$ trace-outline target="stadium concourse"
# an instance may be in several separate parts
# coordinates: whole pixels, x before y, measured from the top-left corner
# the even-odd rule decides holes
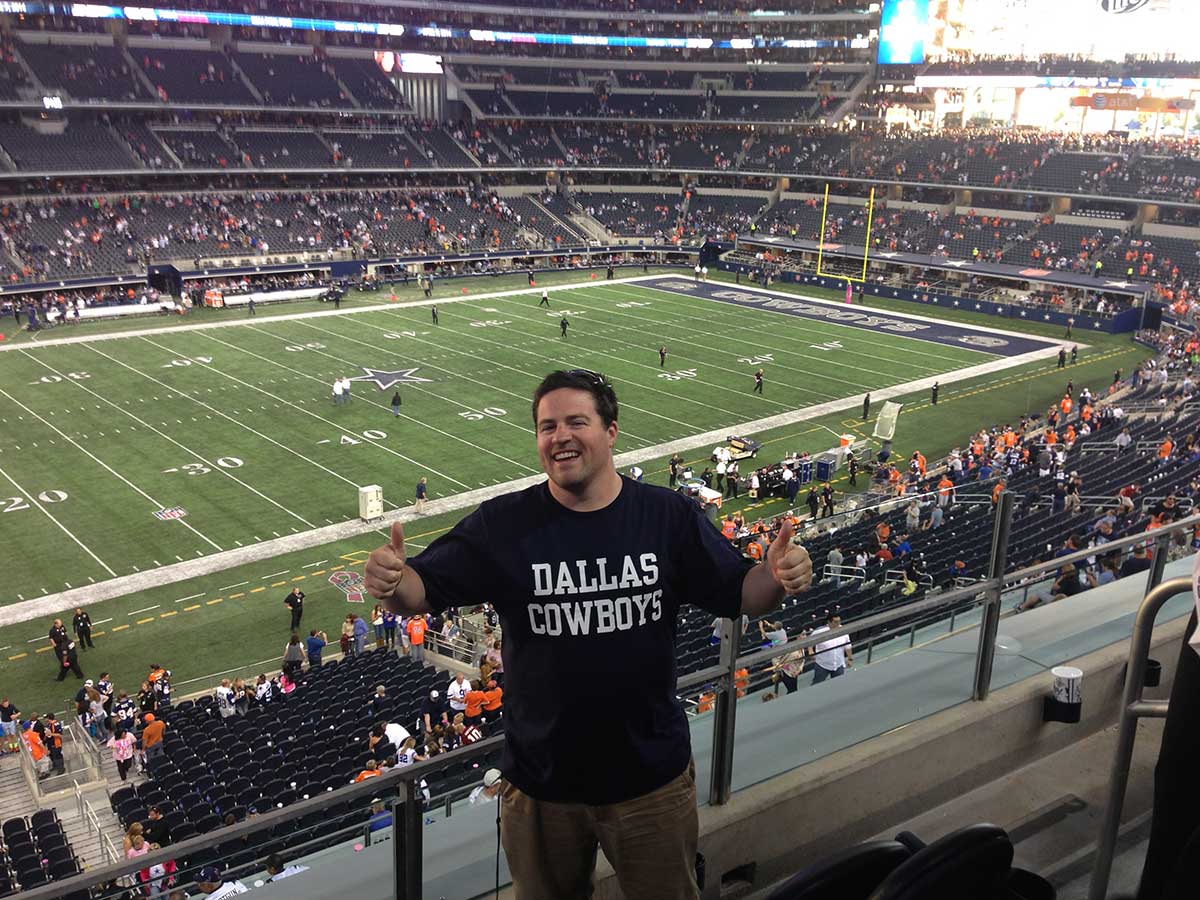
[[[0,10],[0,492],[0,534],[9,553],[0,612],[0,892],[37,900],[207,896],[587,897],[672,898],[1191,898],[1196,738],[1191,570],[1199,542],[1200,144],[1194,136],[1194,12],[1185,1],[1064,0],[1052,7],[967,0],[705,2],[450,3],[437,11],[396,2],[198,0],[186,10],[21,3]],[[508,589],[529,553],[534,593]],[[1148,591],[1161,610],[1156,624],[1136,615]],[[643,501],[617,528],[593,524]],[[554,827],[523,828],[533,809]],[[631,850],[629,827],[653,819]]]

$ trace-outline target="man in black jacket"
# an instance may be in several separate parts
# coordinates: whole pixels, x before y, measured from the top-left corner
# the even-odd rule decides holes
[[[56,652],[59,662],[59,672],[56,680],[60,682],[64,680],[68,671],[72,672],[80,681],[85,677],[79,664],[75,642],[68,642],[65,644],[59,645]]]
[[[92,628],[92,623],[89,614],[81,607],[76,609],[73,618],[73,630],[77,637],[77,642],[82,649],[94,648],[91,634]]]

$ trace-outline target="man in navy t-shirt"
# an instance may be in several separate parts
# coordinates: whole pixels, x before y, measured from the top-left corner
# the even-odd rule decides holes
[[[777,607],[786,593],[800,593],[811,584],[812,564],[787,523],[759,566],[741,556],[685,496],[621,477],[611,455],[618,433],[616,395],[603,377],[590,371],[551,372],[534,393],[533,413],[540,459],[549,481],[488,501],[411,561],[406,561],[402,526],[393,522],[390,542],[373,553],[365,569],[368,592],[404,615],[440,612],[486,589],[503,625],[506,742],[502,767],[507,783],[501,795],[504,843],[515,886],[522,899],[569,900],[588,897],[597,846],[603,847],[629,900],[696,900],[694,863],[698,828],[688,725],[676,696],[675,633],[678,607],[689,602],[721,617],[756,616]]]

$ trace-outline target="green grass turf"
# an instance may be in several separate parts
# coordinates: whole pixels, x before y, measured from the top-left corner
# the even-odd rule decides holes
[[[354,483],[380,482],[391,500],[406,503],[418,474],[429,473],[435,496],[490,482],[527,474],[537,466],[525,399],[541,374],[560,362],[600,369],[612,376],[623,398],[621,451],[983,361],[985,354],[933,345],[923,347],[833,325],[772,316],[770,329],[762,328],[763,313],[624,285],[598,286],[556,298],[553,317],[528,297],[444,305],[435,331],[424,307],[271,324],[263,315],[241,328],[0,354],[0,417],[27,416],[0,433],[0,468],[32,491],[66,491],[68,499],[46,506],[118,574],[212,551],[199,535],[150,515],[158,505],[184,505],[191,525],[223,548],[354,516]],[[277,656],[287,636],[287,614],[280,602],[294,577],[308,595],[305,625],[335,633],[346,611],[357,610],[328,579],[332,566],[350,565],[381,539],[368,535],[98,604],[91,612],[100,634],[96,651],[83,655],[89,676],[107,667],[123,688],[135,689],[149,662],[163,661],[181,681]],[[971,429],[1047,406],[1060,396],[1065,378],[1048,363],[1036,363],[944,388],[937,409],[924,394],[906,399],[896,450],[920,448],[932,459],[963,441]],[[9,568],[3,601],[18,600],[16,583],[31,585],[27,597],[109,574],[36,508],[0,514],[0,536],[23,553]],[[68,691],[53,682],[53,655],[38,651],[48,623],[30,622],[0,629],[0,680],[23,707],[61,708]],[[329,404],[327,382],[350,364],[417,367],[432,383],[403,387],[406,419],[393,422],[385,393],[357,382],[353,406],[335,409]],[[1067,374],[1100,390],[1118,365],[1127,370],[1147,353],[1124,338],[1089,334],[1080,362]],[[844,413],[763,433],[765,462],[797,449],[817,452],[829,446],[831,433],[862,427]],[[462,512],[419,520],[407,529],[416,549],[460,519]],[[764,399],[750,395],[747,357],[774,351]],[[833,366],[804,352],[814,337],[842,340],[848,365]],[[151,497],[147,499],[14,403],[33,409]],[[995,326],[989,316],[882,302],[876,305]],[[669,345],[668,372],[695,367],[697,378],[660,379],[655,349]],[[32,384],[50,364],[56,372],[87,371],[87,380]],[[557,312],[566,307],[574,324],[568,342],[557,338]],[[196,461],[195,451],[211,471],[194,475],[161,471]],[[750,516],[779,512],[779,500],[757,505],[742,501]],[[644,464],[650,481],[665,483],[665,459]],[[169,360],[203,356],[213,365],[173,366]],[[457,414],[486,408],[507,411],[478,420]],[[1021,330],[1058,336],[1058,330],[1032,323]],[[214,466],[216,458],[244,460],[236,469]],[[373,428],[389,434],[375,442],[360,433]],[[325,346],[288,352],[311,342]]]

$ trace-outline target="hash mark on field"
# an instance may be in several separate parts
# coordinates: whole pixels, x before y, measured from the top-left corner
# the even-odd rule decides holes
[[[165,618],[174,616],[178,614],[178,610],[172,610],[159,614],[159,618]]]
[[[216,598],[212,600],[206,601],[206,605],[214,605],[223,602],[223,598]]]
[[[227,590],[238,587],[243,586],[249,583],[248,581],[244,581],[238,583],[227,586],[220,588],[220,590]]]
[[[322,560],[320,561],[303,565],[302,568],[309,568],[324,564],[328,560]]]
[[[20,659],[26,657],[28,654],[24,652],[10,656],[7,658],[11,661]]]
[[[280,581],[272,583],[270,587],[277,587],[282,586],[288,584],[287,579],[285,579]]]
[[[128,624],[122,624],[124,625],[114,626],[111,630],[115,632],[127,629],[130,627]]]
[[[326,570],[322,569],[323,570],[318,570],[311,573],[313,577],[317,577],[326,573]]]
[[[246,595],[244,592],[239,592],[230,595],[228,599],[232,600],[240,598]]]
[[[249,592],[251,594],[264,591],[267,589],[262,586],[251,589]]]
[[[151,611],[160,607],[158,604],[134,611],[127,614],[129,616],[137,615],[142,613]]]
[[[35,650],[36,653],[50,652],[54,648],[50,647],[40,647]]]
[[[64,582],[66,588],[69,589],[72,587],[70,583],[68,582]]]
[[[196,594],[181,598],[173,602],[177,603],[181,602],[185,602],[189,600],[196,599],[203,596],[207,592],[202,592]]]
[[[189,606],[183,608],[183,611],[191,611],[202,608],[200,604],[197,604]]]
[[[100,620],[93,623],[93,625],[98,625],[105,624],[114,620],[111,618],[112,617]]]
[[[277,531],[273,531],[272,533],[275,537],[279,537],[281,536]]]
[[[264,576],[262,576],[262,580],[264,580],[277,577],[281,575],[289,574],[291,570],[285,570],[278,572],[274,573]]]
[[[140,625],[148,623],[155,621],[154,617],[148,617],[143,619],[138,620],[136,624]]]
[[[310,576],[306,575],[300,575],[292,578],[291,581],[295,582],[296,581],[303,580]]]

